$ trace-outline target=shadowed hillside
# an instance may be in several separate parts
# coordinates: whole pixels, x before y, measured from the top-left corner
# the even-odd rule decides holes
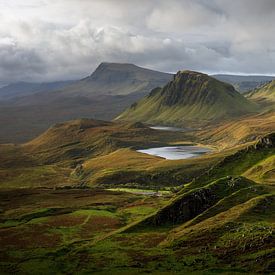
[[[18,97],[12,101],[6,102],[0,102],[0,123],[2,127],[0,134],[0,143],[17,142],[25,142],[35,137],[40,134],[53,124],[83,117],[106,120],[111,120],[134,102],[146,95],[156,86],[163,86],[172,78],[171,74],[159,72],[139,67],[132,64],[106,63],[101,63],[93,74],[68,86],[52,91],[46,91],[26,96]]]
[[[40,83],[22,82],[12,83],[3,87],[0,87],[0,101],[5,100],[5,101],[10,100],[15,100],[15,98],[22,97],[42,92],[46,92],[54,90],[61,89],[65,86],[69,86],[71,84],[76,81],[58,81],[56,82]]]

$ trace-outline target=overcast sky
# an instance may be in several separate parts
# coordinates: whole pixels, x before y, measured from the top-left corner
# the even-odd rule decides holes
[[[62,79],[77,79],[90,74],[101,61],[132,63],[142,66],[163,71],[172,72],[182,69],[189,69],[212,73],[226,72],[231,73],[256,74],[275,74],[275,0],[141,0],[0,0],[0,81],[8,82],[21,80],[32,81],[48,81]]]

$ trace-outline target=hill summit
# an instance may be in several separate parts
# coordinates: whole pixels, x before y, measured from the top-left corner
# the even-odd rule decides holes
[[[116,119],[132,121],[140,121],[155,124],[173,125],[204,124],[214,120],[215,122],[257,111],[257,105],[251,102],[236,91],[232,85],[219,81],[205,74],[192,71],[179,71],[169,83],[162,88],[156,88],[152,90],[150,94],[138,102],[133,104]]]
[[[99,95],[110,95],[114,96],[118,95],[141,94],[143,95],[148,94],[151,89],[157,86],[162,86],[172,79],[172,75],[171,74],[155,71],[137,66],[133,64],[123,63],[116,63],[102,62],[91,75],[68,87],[65,91],[66,95],[70,94],[91,97]]]

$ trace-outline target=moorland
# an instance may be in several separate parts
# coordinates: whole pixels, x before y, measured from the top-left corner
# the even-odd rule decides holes
[[[244,273],[258,273],[265,274],[274,272],[275,172],[275,135],[274,80],[269,80],[250,90],[240,93],[234,86],[202,73],[182,70],[173,76],[139,71],[140,82],[133,81],[133,67],[126,66],[129,74],[122,73],[119,66],[111,65],[114,75],[108,69],[108,76],[84,80],[80,89],[79,83],[71,83],[60,91],[49,91],[44,96],[58,103],[57,97],[63,98],[79,88],[82,94],[89,93],[88,83],[92,82],[95,88],[90,91],[97,97],[100,90],[95,84],[109,80],[114,90],[105,87],[113,97],[122,86],[124,96],[139,94],[136,102],[129,101],[112,114],[112,120],[88,118],[80,118],[54,124],[47,130],[27,140],[28,134],[21,138],[0,144],[0,256],[1,274],[140,274],[147,273],[164,274],[179,273],[183,274]],[[137,152],[141,149],[172,146],[177,147],[189,145],[210,148],[208,153],[194,157],[175,160]],[[155,129],[155,125],[172,126],[183,130]],[[40,99],[44,92],[25,96]],[[101,76],[106,73],[106,63],[99,71]],[[144,75],[155,77],[153,85]],[[23,102],[25,98],[15,99]],[[75,98],[69,103],[74,104]]]

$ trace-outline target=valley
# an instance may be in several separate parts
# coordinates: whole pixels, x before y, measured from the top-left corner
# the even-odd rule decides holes
[[[213,79],[205,74],[181,70],[164,88],[157,88],[124,111],[113,121],[89,119],[77,119],[55,124],[35,138],[19,144],[0,143],[0,264],[4,274],[47,274],[50,269],[52,273],[136,274],[140,273],[169,274],[174,272],[211,274],[216,273],[271,273],[274,267],[275,159],[275,124],[271,84],[242,96],[230,85]]]
[[[66,0],[0,0],[0,275],[218,275],[275,275],[275,0],[171,0]]]

